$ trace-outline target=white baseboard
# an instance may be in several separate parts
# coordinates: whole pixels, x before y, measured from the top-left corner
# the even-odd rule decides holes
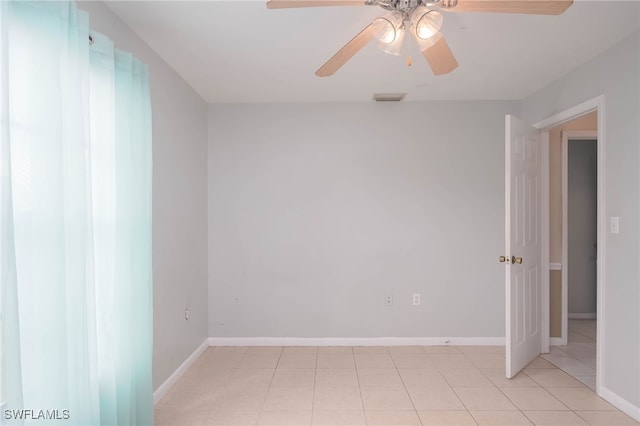
[[[549,263],[549,270],[558,271],[562,270],[562,264],[560,263]]]
[[[562,344],[562,338],[558,337],[551,337],[550,336],[549,341],[550,346],[561,346]]]
[[[153,396],[154,404],[156,404],[169,390],[186,371],[209,346],[209,339],[205,339],[203,343],[172,373],[167,380],[154,391]]]
[[[640,407],[634,405],[630,402],[608,389],[603,386],[600,386],[599,395],[601,397],[623,412],[637,421],[640,422]]]
[[[568,319],[597,319],[597,314],[595,313],[568,313]]]
[[[457,337],[443,338],[435,337],[388,337],[366,338],[299,338],[277,337],[210,337],[208,341],[210,346],[413,346],[417,345],[422,346],[447,345],[466,346],[503,346],[505,343],[505,337]]]

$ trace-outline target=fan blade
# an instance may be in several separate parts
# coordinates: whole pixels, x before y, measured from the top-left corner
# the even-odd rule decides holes
[[[456,0],[445,0],[441,6],[444,10],[451,11],[476,12],[511,13],[520,14],[559,15],[566,11],[569,6],[573,3],[573,0]]]
[[[365,5],[364,0],[271,0],[267,2],[267,8],[270,9],[295,8],[314,7],[337,6],[360,6]]]
[[[425,58],[426,59],[435,75],[441,75],[449,73],[458,67],[458,63],[445,40],[442,36],[433,46],[427,49],[422,52]]]
[[[370,41],[374,38],[374,36],[371,23],[366,27],[341,49],[328,61],[319,69],[315,72],[317,76],[322,77],[331,76],[359,51]]]

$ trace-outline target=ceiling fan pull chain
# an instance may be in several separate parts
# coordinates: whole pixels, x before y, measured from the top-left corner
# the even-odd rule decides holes
[[[412,37],[408,37],[407,46],[407,66],[410,67],[412,66],[411,47]]]

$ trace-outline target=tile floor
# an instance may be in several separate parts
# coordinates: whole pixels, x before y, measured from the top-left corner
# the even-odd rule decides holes
[[[405,346],[396,347],[212,347],[206,350],[196,362],[156,406],[156,425],[204,426],[265,425],[281,426],[328,425],[356,426],[453,425],[600,425],[615,426],[638,424],[600,398],[590,389],[541,357],[537,359],[512,380],[504,379],[504,347]]]
[[[595,380],[596,366],[596,320],[568,320],[568,346],[552,346],[549,353],[541,356],[590,388],[595,390],[596,378]]]

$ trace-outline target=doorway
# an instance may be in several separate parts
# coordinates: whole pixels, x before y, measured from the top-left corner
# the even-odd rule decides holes
[[[579,335],[595,337],[595,360],[591,354],[587,357],[579,355],[588,362],[580,361],[592,370],[571,370],[567,359],[556,361],[564,366],[575,376],[580,376],[583,372],[590,376],[595,371],[595,385],[593,376],[588,379],[582,377],[600,396],[602,379],[605,373],[602,369],[603,361],[602,355],[606,337],[603,333],[603,296],[606,286],[604,271],[606,258],[605,241],[607,229],[605,214],[604,160],[605,142],[603,135],[604,97],[600,96],[583,103],[539,122],[533,125],[547,134],[547,150],[543,159],[543,167],[549,180],[543,187],[543,202],[549,201],[547,207],[549,214],[543,216],[543,248],[548,250],[544,254],[547,261],[548,273],[543,275],[543,304],[548,310],[545,318],[547,322],[543,325],[548,332],[542,343],[542,352],[549,353],[543,357],[569,358],[571,353],[579,354],[569,348],[569,353],[560,351],[563,346],[569,344],[568,287],[563,292],[562,275],[567,273],[566,264],[568,260],[563,260],[562,241],[567,241],[562,225],[562,143],[548,144],[556,131],[561,142],[562,131],[590,130],[594,134],[576,136],[597,140],[597,206],[596,210],[597,224],[597,265],[596,280],[597,284],[596,313],[597,321],[591,324],[575,322],[572,318],[571,329],[573,337],[580,339]],[[591,120],[592,127],[583,126],[586,120]],[[587,328],[596,325],[595,334]],[[553,173],[554,167],[556,171],[555,179]]]
[[[556,346],[552,347],[546,359],[594,390],[596,386],[597,308],[597,144],[597,116],[595,112],[570,121],[560,126],[561,160],[560,164],[562,180],[561,189],[562,209],[561,224],[561,248],[560,271],[560,292],[557,291],[558,281],[551,279],[550,285],[556,287],[551,293],[550,309],[557,311],[550,328],[551,336],[558,333],[558,316],[560,324],[560,336],[553,339]],[[557,258],[557,239],[550,235],[550,255]],[[556,193],[555,188],[551,182],[557,182],[550,169],[550,194]],[[550,223],[558,220],[553,215],[550,208]],[[550,145],[550,158],[554,154]],[[578,128],[591,130],[566,130]],[[561,315],[556,315],[559,307]],[[551,144],[554,138],[550,137]]]

